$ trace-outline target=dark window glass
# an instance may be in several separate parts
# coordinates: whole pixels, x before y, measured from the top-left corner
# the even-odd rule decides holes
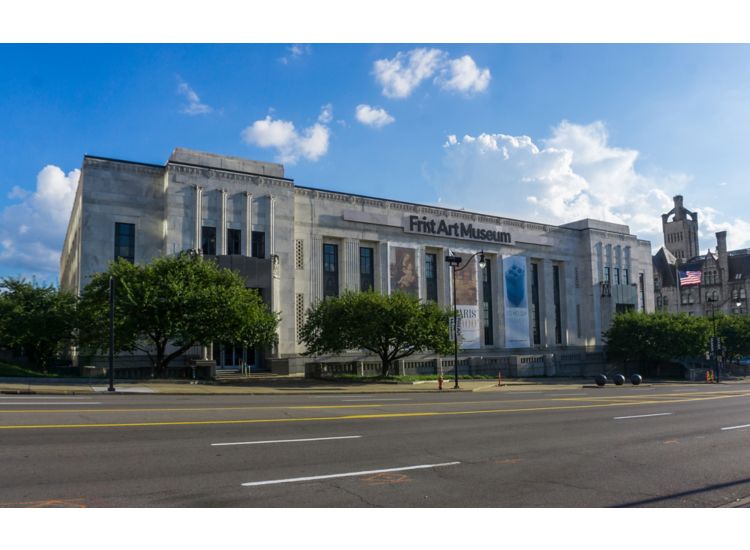
[[[614,283],[615,285],[619,285],[620,283],[620,269],[618,268],[614,268]]]
[[[645,298],[645,291],[644,274],[640,272],[639,276],[640,298],[641,305],[641,309],[645,314],[646,309]],[[690,297],[690,304],[693,300],[692,294]]]
[[[611,282],[610,275],[610,268],[608,267],[604,267],[604,281],[605,283],[609,283]]]
[[[367,291],[372,291],[374,288],[374,252],[373,248],[367,247],[360,247],[360,290],[364,292]]]
[[[493,328],[492,298],[491,271],[491,262],[487,261],[485,268],[480,270],[482,273],[482,286],[483,306],[482,310],[484,333],[484,342],[486,346],[494,345]]]
[[[241,255],[241,230],[237,229],[227,229],[227,254],[232,255]]]
[[[216,255],[216,227],[202,226],[202,253],[205,255]]]
[[[252,234],[252,248],[251,252],[253,257],[258,258],[265,258],[265,232],[253,231]]]
[[[115,223],[115,244],[114,259],[122,258],[134,264],[135,232],[135,225],[127,223]]]
[[[428,301],[438,302],[437,264],[437,255],[429,253],[425,255],[425,267],[426,289],[426,296]]]
[[[540,334],[540,323],[539,300],[539,289],[538,285],[539,281],[539,275],[538,264],[532,264],[532,286],[531,290],[532,306],[532,321],[533,343],[535,345],[540,345],[541,341]]]
[[[339,292],[338,273],[338,246],[333,244],[323,244],[323,293],[324,297],[334,296],[338,296]]]
[[[628,269],[623,269],[623,283],[624,285],[628,285],[630,284],[629,279],[629,273]]]
[[[554,298],[555,320],[555,340],[556,344],[562,344],[561,300],[560,283],[560,271],[559,266],[555,265],[553,267],[553,286]]]

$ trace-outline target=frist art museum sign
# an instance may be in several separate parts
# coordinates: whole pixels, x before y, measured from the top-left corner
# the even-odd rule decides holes
[[[466,239],[495,243],[511,243],[511,237],[510,233],[484,227],[477,226],[472,223],[456,222],[451,222],[444,219],[427,218],[427,216],[409,215],[404,217],[403,222],[403,230],[406,232]]]

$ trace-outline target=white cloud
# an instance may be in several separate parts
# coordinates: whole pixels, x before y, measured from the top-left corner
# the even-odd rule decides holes
[[[723,216],[722,212],[710,207],[695,208],[699,216],[699,240],[701,248],[699,253],[705,253],[708,248],[716,252],[716,238],[715,233],[721,231],[727,231],[727,244],[728,250],[732,250],[746,248],[750,248],[750,223],[739,218],[727,219],[722,220]]]
[[[325,124],[330,123],[333,119],[333,107],[330,103],[323,106],[320,114],[318,118],[318,122]]]
[[[11,274],[33,275],[50,282],[56,281],[60,254],[80,174],[77,169],[65,174],[58,166],[48,165],[38,173],[35,191],[17,195],[21,202],[7,206],[0,213],[0,267]]]
[[[181,111],[185,114],[192,115],[208,114],[212,112],[213,108],[206,104],[202,103],[197,93],[185,82],[180,80],[178,84],[177,93],[185,97],[188,103],[184,105]]]
[[[488,87],[491,77],[489,69],[480,69],[468,54],[452,60],[447,52],[437,49],[417,48],[405,53],[399,51],[394,58],[377,60],[372,69],[377,81],[382,87],[382,93],[389,98],[406,98],[425,80],[437,75],[435,81],[443,89],[462,92],[467,94],[483,91]]]
[[[7,199],[23,199],[28,195],[28,191],[25,190],[18,186],[13,186],[11,190],[7,195]]]
[[[317,123],[305,129],[301,133],[297,131],[293,123],[289,121],[275,120],[269,115],[264,119],[256,121],[242,131],[242,139],[248,144],[266,148],[275,148],[277,152],[277,161],[288,164],[294,164],[301,158],[313,161],[317,161],[327,153],[330,139],[330,129],[322,121],[330,121],[332,117],[332,108],[330,104],[323,107]]]
[[[449,135],[444,147],[445,171],[435,178],[438,193],[446,202],[460,204],[470,209],[511,217],[560,224],[583,218],[595,218],[629,225],[631,230],[642,238],[650,239],[655,246],[661,243],[661,214],[672,209],[672,195],[682,192],[690,180],[683,173],[654,176],[641,173],[636,169],[637,151],[610,146],[606,126],[600,122],[587,125],[578,125],[564,121],[554,128],[550,137],[537,143],[528,136],[513,136],[502,134],[484,134],[459,138]]]
[[[451,90],[466,93],[474,93],[486,90],[491,79],[490,69],[479,69],[473,59],[469,55],[464,55],[463,57],[455,59],[449,61],[447,67],[442,70],[438,81],[443,89]]]
[[[306,45],[294,44],[286,48],[288,55],[283,56],[278,60],[283,64],[288,64],[291,62],[296,60],[305,55],[309,55],[312,53],[312,49],[310,45]]]
[[[366,104],[361,104],[356,107],[355,116],[358,121],[363,124],[371,127],[380,128],[394,122],[395,120],[385,109],[372,107]]]
[[[441,50],[435,49],[418,48],[406,53],[400,52],[392,59],[382,59],[375,62],[373,70],[377,81],[381,84],[383,94],[388,97],[395,98],[404,98],[409,96],[416,87],[424,80],[431,77],[444,62],[447,54]]]

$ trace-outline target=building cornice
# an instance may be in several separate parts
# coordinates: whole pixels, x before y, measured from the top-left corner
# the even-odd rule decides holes
[[[264,175],[252,174],[224,169],[187,164],[183,163],[169,162],[165,168],[172,174],[183,174],[202,177],[208,179],[218,178],[228,181],[233,181],[245,183],[252,183],[256,185],[270,185],[287,189],[294,188],[293,180]]]

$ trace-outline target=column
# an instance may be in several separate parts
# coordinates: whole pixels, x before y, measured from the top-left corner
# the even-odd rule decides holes
[[[217,228],[218,236],[217,234],[218,255],[227,255],[227,218],[226,214],[227,206],[227,190],[223,189],[219,189],[219,227]]]
[[[360,290],[359,285],[359,239],[348,238],[344,240],[342,264],[343,270],[343,288],[347,290],[356,291]]]
[[[252,201],[253,195],[249,192],[245,192],[245,224],[244,228],[245,244],[245,256],[252,256]]]
[[[540,314],[541,344],[545,346],[555,346],[555,319],[554,296],[553,275],[552,262],[548,259],[544,259],[541,263],[542,270],[540,274]]]
[[[269,227],[268,232],[268,251],[269,257],[276,253],[275,248],[274,236],[275,220],[275,197],[269,194],[268,222]]]
[[[195,185],[195,195],[194,214],[195,218],[194,239],[193,248],[196,250],[201,250],[202,246],[201,238],[202,216],[202,187]]]

